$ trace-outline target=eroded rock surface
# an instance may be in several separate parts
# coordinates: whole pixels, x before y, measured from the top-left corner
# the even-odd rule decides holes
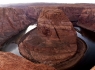
[[[81,16],[80,16],[77,24],[82,27],[89,30],[94,31],[95,31],[95,9],[84,9],[82,12]]]
[[[59,9],[63,10],[63,11],[67,16],[71,22],[75,22],[76,25],[77,20],[78,20],[81,13],[83,9],[90,8],[95,8],[94,5],[90,4],[55,4],[51,3],[53,4],[45,3],[46,4],[40,3],[42,4],[27,4],[19,5],[21,4],[7,6],[5,7],[0,7],[0,45],[10,38],[11,37],[16,34],[23,29],[24,29],[31,23],[35,21],[37,21],[38,18],[40,13],[42,10],[44,8],[49,6],[50,7],[55,7]],[[94,28],[94,24],[92,24],[92,20],[89,20],[91,24],[91,27]],[[82,18],[81,22],[83,20]],[[93,20],[94,22],[94,19]]]
[[[40,8],[47,7],[58,7],[60,9],[64,10],[64,11],[68,17],[69,17],[70,21],[74,21],[78,20],[78,18],[81,13],[83,9],[88,8],[95,8],[95,5],[93,4],[88,4],[90,3],[86,4],[80,4],[82,3],[78,4],[72,4],[58,3],[31,3],[29,4],[20,4],[14,5],[10,5],[10,7],[14,7],[13,6],[18,8],[27,7],[34,7],[35,9],[35,10],[40,7]],[[32,10],[32,12],[33,12],[33,11]]]
[[[38,19],[38,31],[41,37],[46,38],[48,40],[62,40],[64,42],[72,43],[76,43],[76,34],[71,22],[69,20],[62,10],[58,9],[55,7],[51,8],[51,7],[47,8],[44,8],[40,15]],[[73,41],[70,41],[71,40]]]
[[[15,35],[20,31],[24,29],[30,24],[34,21],[32,20],[30,21],[23,10],[21,9],[13,8],[9,8],[3,7],[5,8],[0,8],[0,47],[1,45],[2,44],[7,40],[14,35]]]
[[[44,8],[42,12],[41,12],[39,17],[38,20],[38,27],[32,31],[31,31],[24,36],[21,41],[19,45],[19,49],[21,54],[28,59],[34,62],[42,63],[48,65],[56,67],[58,64],[59,66],[57,69],[60,70],[66,68],[64,64],[63,64],[61,68],[60,65],[59,64],[62,62],[63,63],[68,60],[73,58],[72,57],[76,54],[77,48],[77,38],[76,33],[74,29],[72,24],[62,10],[59,9],[55,7],[52,8],[51,7],[47,8]],[[69,67],[68,65],[67,67]]]
[[[71,22],[77,22],[79,18],[79,15],[80,17],[82,10],[85,8],[81,7],[58,7],[64,11],[64,12],[68,17]]]
[[[11,53],[4,52],[0,52],[0,70],[56,70],[52,67],[41,64],[35,64],[29,61],[24,58],[18,56]]]
[[[28,18],[28,20],[33,20],[37,21],[38,18],[41,11],[43,7],[30,6],[26,7],[21,9],[23,9],[25,13]]]

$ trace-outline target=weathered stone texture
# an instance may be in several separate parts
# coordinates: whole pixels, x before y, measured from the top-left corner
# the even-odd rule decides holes
[[[28,19],[25,13],[22,9],[12,8],[0,8],[0,46],[7,40],[13,36],[14,35],[15,35],[20,31],[26,28],[27,27],[29,27],[27,26],[33,22],[31,19],[31,21],[29,20]]]
[[[72,24],[67,17],[63,12],[62,10],[58,9],[57,10],[54,6],[54,8],[46,9],[47,8],[42,9],[45,11],[42,11],[38,19],[38,27],[39,35],[40,33],[42,37],[43,36],[51,40],[52,39],[50,38],[55,39],[59,40],[57,39],[63,40],[67,40],[64,38],[67,38],[68,36],[68,38],[72,36],[72,40],[73,38],[75,40],[74,43],[76,42],[75,35],[76,37],[76,35],[74,31],[75,31],[73,28]],[[68,41],[70,41],[69,39]]]
[[[80,16],[77,24],[82,27],[89,30],[94,31],[95,31],[95,9],[84,9],[81,14],[81,16]]]
[[[59,9],[55,7],[52,8],[50,7],[48,8],[44,8],[42,12],[41,12],[39,17],[38,20],[38,27],[32,31],[31,31],[26,35],[25,36],[19,45],[19,49],[21,54],[25,57],[32,61],[45,64],[48,65],[57,67],[56,66],[56,64],[60,64],[59,63],[67,60],[71,58],[73,57],[71,56],[74,56],[77,50],[77,38],[76,33],[74,29],[72,24],[62,10]]]
[[[0,70],[56,70],[52,67],[41,64],[35,64],[29,61],[22,57],[20,57],[11,53],[5,52],[0,52]]]
[[[83,7],[78,7],[74,6],[74,7],[72,6],[70,7],[71,6],[67,7],[62,6],[64,7],[59,7],[59,9],[62,9],[67,16],[68,16],[69,20],[73,22],[77,22],[79,18],[79,15],[80,17],[82,10],[85,8]]]

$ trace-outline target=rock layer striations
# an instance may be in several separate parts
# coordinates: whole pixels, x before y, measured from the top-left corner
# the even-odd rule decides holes
[[[12,37],[12,36],[18,34],[16,33],[20,33],[18,32],[24,29],[34,21],[32,20],[30,21],[23,10],[21,9],[13,8],[9,8],[3,7],[5,8],[0,8],[0,46],[7,40]]]
[[[41,64],[35,64],[29,61],[24,58],[18,56],[11,53],[4,52],[0,52],[0,70],[56,70],[52,67]]]
[[[86,12],[88,8],[89,10],[90,10],[95,8],[93,4],[55,4],[51,3],[53,4],[45,3],[46,4],[42,3],[38,3],[40,4],[23,4],[19,5],[21,4],[6,6],[4,7],[0,7],[0,45],[2,44],[7,40],[14,35],[15,35],[20,31],[24,29],[31,23],[32,23],[32,25],[35,20],[37,23],[38,16],[39,18],[40,12],[41,12],[43,8],[48,7],[55,7],[62,10],[67,16],[71,22],[75,22],[75,25],[76,23],[78,20],[78,18],[80,23],[79,23],[80,25],[82,20],[84,21],[86,20],[85,17],[87,17],[82,15],[84,14],[81,14],[82,10],[86,10]],[[93,25],[94,20],[93,15],[92,13],[87,20],[88,23],[88,20],[92,22],[89,22],[92,30],[94,29],[94,23]],[[79,18],[80,14],[81,16],[79,20]],[[95,11],[93,10],[92,10],[93,12]],[[86,24],[87,26],[89,25],[87,24]],[[89,28],[87,27],[86,27],[84,28]],[[91,9],[89,9],[90,7]]]
[[[80,16],[77,24],[79,25],[77,26],[80,26],[84,28],[95,32],[95,9],[84,9],[81,14],[81,16]]]
[[[68,68],[72,66],[78,62],[83,55],[85,51],[85,47],[84,46],[86,46],[82,43],[85,43],[79,40],[78,42],[77,39],[76,33],[75,31],[72,24],[62,10],[59,9],[55,7],[49,7],[47,8],[43,8],[42,12],[41,12],[39,17],[38,20],[38,24],[37,28],[34,29],[30,31],[30,32],[23,36],[20,42],[19,47],[20,53],[26,58],[32,61],[32,62],[45,64],[48,65],[52,66],[58,69],[58,70],[62,70]],[[79,46],[83,46],[82,47],[79,48]],[[77,53],[78,51],[78,55]],[[79,55],[80,53],[80,57]],[[80,44],[81,43],[83,44]]]

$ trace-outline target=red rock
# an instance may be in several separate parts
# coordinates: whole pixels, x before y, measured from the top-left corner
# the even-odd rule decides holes
[[[78,62],[78,61],[83,55],[86,49],[85,50],[85,45],[83,48],[83,44],[81,45],[83,49],[82,52],[80,52],[80,48],[77,47],[77,38],[76,33],[74,29],[72,24],[62,10],[59,9],[55,7],[52,8],[50,7],[48,8],[44,8],[42,12],[41,12],[39,17],[38,20],[38,27],[35,29],[26,34],[21,40],[19,46],[20,53],[26,58],[32,61],[32,62],[36,62],[48,65],[53,66],[59,70],[62,70],[68,68],[72,66],[76,63]],[[77,55],[76,53],[78,50],[79,52],[78,54]],[[81,53],[81,54],[78,58],[78,55],[79,54]],[[81,42],[79,43],[84,43],[82,42]],[[68,61],[69,59],[70,61],[70,62]],[[74,58],[72,57],[75,56]],[[75,60],[76,58],[76,62]]]
[[[95,31],[95,9],[84,9],[82,12],[81,16],[80,16],[77,24],[79,25],[77,26],[80,26],[86,29],[93,31]]]
[[[23,10],[23,7],[25,12],[26,10],[26,15],[27,13],[28,17],[33,19],[36,18],[35,21],[39,16],[39,14],[42,9],[42,8],[47,7],[56,7],[64,11],[64,13],[68,16],[70,21],[75,22],[77,22],[79,18],[79,16],[80,16],[83,9],[88,8],[95,8],[95,5],[93,4],[72,4],[58,3],[32,3],[28,4],[22,4],[12,5],[8,6],[11,7],[22,8]],[[32,12],[32,13],[31,14],[31,12]]]
[[[71,6],[63,6],[55,4],[56,5],[52,5],[49,7],[55,7],[60,9],[63,10],[64,13],[66,14],[70,21],[75,22],[77,22],[79,18],[79,15],[80,17],[82,10],[85,8],[81,7],[79,7],[73,6],[75,7]],[[30,6],[26,8],[25,9],[26,12],[28,17],[32,18],[33,19],[38,19],[40,13],[43,8],[47,6],[41,5],[39,6]],[[69,4],[68,3],[68,5],[69,5]],[[31,14],[31,12],[32,12],[32,13]]]
[[[40,64],[35,64],[29,61],[24,58],[18,56],[14,54],[6,52],[0,52],[0,70],[56,70],[54,68],[46,65]]]
[[[1,14],[0,19],[0,23],[1,21],[0,26],[0,45],[1,45],[7,40],[14,35],[15,35],[20,31],[27,27],[28,25],[34,21],[38,21],[37,20],[42,9],[43,8],[47,6],[48,6],[48,4],[44,5],[46,4],[35,5],[34,3],[34,5],[30,4],[32,5],[27,6],[29,5],[25,5],[24,7],[19,5],[15,6],[6,7],[2,8],[1,6],[0,11],[0,16]],[[52,4],[49,6],[53,7],[52,6],[57,8],[58,6],[58,8],[63,10],[69,18],[71,22],[72,20],[73,22],[72,18],[71,20],[72,16],[75,22],[75,19],[76,18],[77,21],[78,17],[76,17],[77,16],[77,12],[79,15],[81,11],[81,8],[76,9],[76,6],[75,8],[71,7],[70,8],[67,6],[63,5],[63,6],[60,4],[55,4],[57,5]],[[72,13],[76,13],[75,14],[72,15]],[[75,15],[75,17],[74,19],[74,15]]]
[[[0,8],[0,46],[7,40],[14,35],[15,35],[20,31],[24,29],[34,21],[32,19],[30,22],[30,19],[29,21],[25,13],[22,9],[10,8],[3,7],[5,8]]]
[[[62,10],[58,9],[57,10],[56,7],[50,9],[49,10],[45,8],[43,10],[45,11],[42,11],[38,19],[38,27],[39,35],[40,33],[42,37],[49,38],[47,40],[51,39],[49,40],[56,40],[54,39],[58,40],[62,40],[63,42],[66,41],[70,43],[73,42],[71,43],[76,43],[76,34],[71,22],[69,20],[65,14],[64,14]],[[72,40],[73,39],[73,41],[69,41]],[[68,34],[69,33],[71,34]],[[71,40],[68,40],[69,39]]]
[[[26,15],[28,18],[29,19],[31,20],[32,19],[36,20],[36,22],[42,9],[42,7],[30,6],[23,9],[25,11]]]
[[[82,10],[85,8],[81,7],[78,7],[74,6],[76,7],[70,6],[68,7],[58,7],[63,10],[66,15],[68,16],[69,20],[73,22],[77,22],[79,18],[79,15],[80,17]]]

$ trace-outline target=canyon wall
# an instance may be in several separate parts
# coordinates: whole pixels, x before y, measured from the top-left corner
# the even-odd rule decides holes
[[[37,3],[31,4],[32,3],[28,4],[22,4],[12,5],[8,5],[0,7],[0,45],[2,44],[7,40],[14,35],[15,35],[20,31],[24,29],[30,24],[34,24],[35,21],[36,23],[38,18],[40,14],[40,12],[41,12],[43,8],[48,7],[55,7],[59,9],[63,10],[63,11],[67,16],[71,22],[75,22],[75,25],[78,21],[78,20],[80,21],[79,17],[81,14],[82,10],[89,8],[95,8],[94,6],[95,6],[94,4],[61,4],[63,3],[59,4],[57,4],[49,3],[51,4],[47,3],[41,3],[35,4]],[[89,23],[89,25],[93,25],[91,24]],[[94,28],[94,25],[93,26]]]

